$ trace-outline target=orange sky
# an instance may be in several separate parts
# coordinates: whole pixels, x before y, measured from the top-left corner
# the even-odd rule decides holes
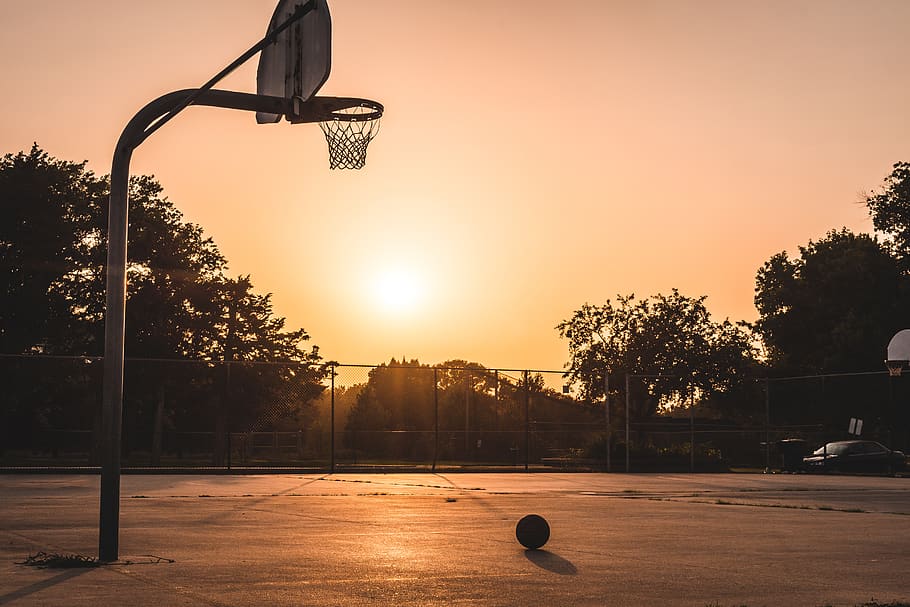
[[[322,94],[363,96],[384,102],[387,112],[364,171],[329,171],[325,144],[316,125],[256,125],[252,114],[191,107],[144,143],[133,156],[133,173],[155,174],[187,220],[203,225],[230,260],[232,274],[250,273],[258,290],[273,292],[277,312],[308,331],[327,359],[372,364],[402,355],[431,363],[460,357],[492,366],[560,369],[568,353],[553,327],[580,306],[631,292],[644,296],[677,288],[689,296],[705,295],[716,319],[754,320],[754,272],[771,255],[821,237],[831,228],[871,229],[860,194],[878,186],[897,160],[910,160],[910,82],[905,76],[910,50],[910,3],[903,0],[823,0],[755,2],[652,0],[503,0],[458,3],[451,0],[332,0],[334,68]],[[87,160],[95,173],[108,173],[115,140],[133,113],[163,92],[200,85],[263,36],[276,0],[166,0],[131,2],[47,0],[39,4],[1,0],[0,69],[5,85],[0,104],[0,153],[26,150],[34,140],[59,159]],[[255,59],[218,87],[255,91]],[[388,284],[413,295],[405,300],[389,295]]]

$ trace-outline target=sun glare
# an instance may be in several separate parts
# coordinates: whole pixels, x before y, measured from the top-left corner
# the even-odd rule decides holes
[[[414,271],[402,268],[389,268],[379,272],[374,276],[373,291],[376,302],[382,310],[392,313],[407,313],[416,310],[424,296],[424,287],[420,278]]]

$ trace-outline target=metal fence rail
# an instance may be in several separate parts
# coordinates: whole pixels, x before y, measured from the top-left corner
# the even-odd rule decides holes
[[[632,471],[668,470],[709,471],[736,468],[788,468],[783,440],[802,439],[807,447],[846,437],[846,416],[866,416],[866,435],[902,449],[908,436],[903,387],[869,374],[771,381],[760,379],[759,402],[744,403],[743,409],[760,412],[750,421],[733,422],[694,408],[679,415],[639,416],[622,398],[612,397],[608,416],[603,402],[580,401],[564,383],[563,372],[417,365],[393,363],[376,366],[332,364],[313,368],[301,364],[127,359],[123,425],[123,464],[125,468],[310,469],[332,471],[380,468],[537,470],[542,469]],[[0,467],[79,467],[99,465],[101,361],[85,357],[0,356],[2,434],[0,438]],[[876,409],[835,401],[836,396],[891,398]],[[799,399],[812,401],[798,416],[787,411]]]

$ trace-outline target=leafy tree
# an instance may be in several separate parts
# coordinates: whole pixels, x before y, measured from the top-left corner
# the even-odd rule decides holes
[[[822,239],[800,248],[800,257],[791,260],[785,251],[774,255],[758,270],[755,303],[760,316],[756,328],[764,344],[769,363],[776,372],[783,375],[881,370],[885,346],[892,335],[910,321],[907,294],[907,280],[902,274],[899,262],[891,255],[887,247],[872,236],[853,233],[845,228],[830,232]]]
[[[305,330],[285,331],[286,318],[274,316],[270,294],[260,295],[255,293],[249,276],[229,279],[222,276],[209,284],[211,296],[205,308],[200,311],[204,329],[193,333],[190,338],[196,349],[211,359],[225,361],[224,394],[215,404],[216,434],[221,438],[227,430],[259,430],[279,420],[292,417],[302,422],[303,408],[325,389],[320,383],[327,375],[316,346],[307,351],[301,345],[310,338]],[[219,441],[215,456],[216,463],[221,463],[223,441]],[[293,365],[274,364],[266,365],[251,363],[295,361]]]
[[[83,341],[80,329],[72,314],[73,305],[61,288],[62,277],[78,274],[88,253],[94,228],[93,218],[104,203],[105,186],[82,164],[55,160],[35,144],[30,151],[0,157],[0,354],[70,354],[74,345]],[[99,366],[67,361],[42,361],[5,358],[0,361],[3,370],[0,409],[3,417],[1,441],[8,445],[26,444],[32,440],[34,428],[55,428],[67,423],[90,428],[98,395],[90,380],[99,377],[93,370]]]
[[[356,386],[356,397],[345,427],[345,443],[348,448],[367,457],[430,461],[436,453],[439,460],[492,461],[516,460],[523,449],[527,429],[533,425],[532,452],[536,458],[561,444],[584,444],[585,424],[593,421],[591,408],[546,388],[540,374],[521,375],[517,378],[493,371],[477,363],[463,360],[450,360],[434,366],[422,365],[416,360],[398,362],[393,358],[389,363],[372,369],[366,384]],[[433,443],[438,421],[439,443]]]
[[[607,370],[617,378],[626,374],[656,376],[635,382],[638,392],[634,396],[637,417],[648,417],[658,412],[658,408],[679,406],[692,396],[706,400],[720,400],[746,379],[755,363],[755,352],[751,333],[746,326],[733,324],[727,320],[719,323],[713,321],[704,304],[706,297],[688,298],[674,289],[670,295],[659,294],[649,299],[637,300],[634,295],[619,297],[615,306],[609,299],[603,306],[586,304],[557,326],[560,336],[569,340],[570,362],[565,376],[580,387],[582,397],[591,401],[603,397]],[[624,387],[611,383],[611,394],[617,393]]]
[[[320,358],[316,346],[310,351],[302,349],[301,344],[310,338],[304,329],[289,331],[285,330],[286,318],[274,316],[270,293],[262,295],[255,293],[249,275],[232,279],[219,275],[203,286],[206,294],[202,301],[193,308],[195,322],[189,327],[184,345],[189,352],[195,353],[197,357],[211,360],[282,361],[302,361],[317,362]]]
[[[228,278],[226,260],[200,226],[184,222],[181,212],[162,195],[162,187],[150,176],[131,177],[129,184],[130,212],[126,352],[128,358],[124,442],[129,448],[130,428],[155,428],[153,442],[160,448],[160,430],[166,417],[195,425],[203,414],[211,420],[212,409],[230,415],[239,424],[257,424],[281,411],[289,415],[321,389],[319,382],[324,375],[317,348],[303,348],[309,337],[304,330],[286,331],[285,319],[274,316],[270,295],[256,295],[249,277]],[[82,164],[55,160],[36,145],[29,151],[0,158],[0,354],[101,355],[103,350],[107,208],[109,196],[109,180],[97,177]],[[5,414],[21,421],[31,416],[43,427],[51,420],[67,418],[54,408],[60,399],[51,393],[67,382],[52,380],[45,368],[42,383],[47,396],[37,398],[34,377],[10,375],[3,401]],[[129,361],[136,358],[223,361],[292,361],[292,366],[236,370],[228,389],[225,366],[220,375],[205,371],[202,366]],[[82,402],[89,419],[97,415],[99,396],[88,394],[72,402]],[[27,411],[42,402],[52,403],[41,410]],[[91,386],[91,382],[74,379],[74,385]],[[289,403],[287,393],[297,394]]]
[[[373,455],[383,455],[397,458],[426,459],[430,448],[431,432],[434,427],[434,374],[432,368],[416,360],[399,362],[394,359],[371,370],[365,388],[359,393],[346,425],[346,443],[348,447]],[[396,434],[382,434],[393,430]]]
[[[333,391],[326,389],[313,401],[313,415],[304,420],[305,426],[306,440],[311,456],[328,456],[332,439],[332,434],[333,425],[336,435],[345,430],[351,412],[355,406],[357,397],[365,387],[366,383],[360,383],[349,386],[339,384],[336,379]],[[334,371],[337,377],[338,369],[329,362],[325,365],[330,373]],[[334,412],[334,424],[332,418]],[[334,411],[332,407],[334,400]]]
[[[439,425],[443,438],[440,447],[440,458],[470,460],[480,458],[489,453],[509,454],[510,442],[502,432],[514,428],[519,409],[516,405],[518,401],[510,397],[514,390],[512,382],[507,377],[489,370],[481,364],[460,359],[452,359],[435,366],[438,377]]]
[[[59,343],[71,340],[71,310],[73,303],[57,287],[66,276],[74,276],[84,268],[92,243],[95,217],[104,205],[105,185],[85,168],[85,164],[55,160],[36,145],[28,153],[22,152],[0,158],[0,329],[0,352],[10,354],[33,353],[60,353]]]
[[[198,358],[212,358],[212,352],[200,346],[194,338],[198,333],[212,332],[217,325],[207,314],[212,303],[212,293],[225,278],[227,262],[211,239],[204,237],[201,226],[183,222],[182,214],[162,194],[162,187],[151,177],[132,177],[130,184],[130,235],[129,248],[126,356]],[[103,244],[106,233],[97,240]]]
[[[894,165],[891,173],[885,178],[882,190],[878,192],[873,192],[865,197],[865,202],[876,230],[890,237],[895,247],[897,255],[901,259],[905,270],[910,269],[910,163],[904,162],[899,162]]]
[[[4,156],[0,162],[0,203],[4,220],[0,223],[0,282],[0,351],[7,353],[37,353],[95,355],[102,354],[106,243],[106,222],[109,188],[106,178],[98,178],[82,164],[55,160],[35,144],[30,152]],[[188,350],[184,342],[192,325],[188,314],[210,296],[204,285],[220,277],[226,269],[226,262],[211,240],[203,237],[201,227],[183,222],[181,213],[161,194],[162,188],[152,177],[132,177],[129,186],[131,223],[130,227],[127,355],[149,357],[172,355],[195,357],[204,353]]]

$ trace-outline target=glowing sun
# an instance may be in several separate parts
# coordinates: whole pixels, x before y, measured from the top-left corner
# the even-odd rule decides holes
[[[424,285],[420,276],[414,271],[403,268],[386,268],[376,273],[373,280],[373,294],[378,306],[386,312],[399,313],[407,313],[416,310],[424,297]]]

